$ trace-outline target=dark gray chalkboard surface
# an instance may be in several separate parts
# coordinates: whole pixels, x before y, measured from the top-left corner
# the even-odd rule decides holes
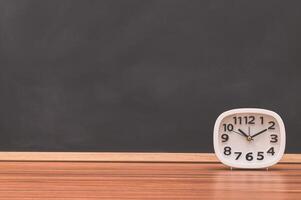
[[[287,131],[287,152],[301,152],[300,142],[301,118],[301,1],[289,1],[273,0],[265,1],[179,0],[149,1],[135,0],[77,1],[57,0],[49,1],[31,0],[27,1],[9,0],[0,0],[0,151],[115,151],[148,152],[213,152],[212,137],[213,126],[217,116],[225,110],[241,107],[258,107],[274,110],[283,117]]]

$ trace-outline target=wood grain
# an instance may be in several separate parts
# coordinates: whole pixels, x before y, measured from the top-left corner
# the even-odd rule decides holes
[[[66,200],[70,199],[77,200],[122,199],[204,199],[227,199],[231,200],[258,199],[271,199],[275,200],[290,199],[301,199],[301,164],[277,164],[268,171],[264,170],[230,170],[226,167],[218,163],[133,163],[88,162],[0,162],[0,200],[18,200],[16,199],[38,200],[44,199],[51,200]]]
[[[189,162],[202,163],[206,162],[210,163],[214,163],[219,162],[213,153],[141,153],[119,152],[85,152],[87,153],[79,152],[0,152],[0,161],[74,161],[87,162],[85,161],[94,162]],[[286,154],[280,162],[285,163],[301,163],[301,154]]]

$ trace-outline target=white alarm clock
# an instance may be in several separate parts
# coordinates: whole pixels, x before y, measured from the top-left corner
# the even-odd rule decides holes
[[[239,109],[235,109],[224,112],[217,119],[214,128],[214,134],[213,136],[215,153],[218,159],[225,165],[236,168],[267,168],[277,163],[282,157],[284,153],[286,142],[286,136],[284,123],[280,116],[274,112],[269,110],[254,108],[243,108]]]

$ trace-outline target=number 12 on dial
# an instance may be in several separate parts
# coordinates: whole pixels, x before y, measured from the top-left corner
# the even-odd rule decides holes
[[[214,146],[215,154],[222,163],[231,167],[240,168],[267,168],[277,163],[282,158],[285,149],[286,137],[284,124],[280,116],[275,112],[263,109],[253,108],[242,108],[240,109],[236,109],[224,112],[217,119],[214,128]]]

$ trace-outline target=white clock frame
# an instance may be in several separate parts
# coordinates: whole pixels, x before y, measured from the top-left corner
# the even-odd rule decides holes
[[[253,169],[260,168],[267,168],[279,162],[282,157],[284,154],[286,142],[286,136],[285,127],[282,118],[276,113],[272,111],[264,109],[256,108],[239,108],[223,112],[224,113],[220,114],[215,123],[214,127],[213,136],[214,150],[217,157],[222,163],[230,167],[237,168]],[[275,118],[279,126],[280,136],[281,137],[280,141],[280,145],[278,153],[272,161],[265,163],[253,163],[249,165],[248,164],[244,164],[231,162],[223,157],[221,154],[222,151],[221,151],[219,143],[219,128],[221,123],[224,118],[230,115],[237,114],[243,114],[241,113],[256,114],[260,114],[269,115]]]

